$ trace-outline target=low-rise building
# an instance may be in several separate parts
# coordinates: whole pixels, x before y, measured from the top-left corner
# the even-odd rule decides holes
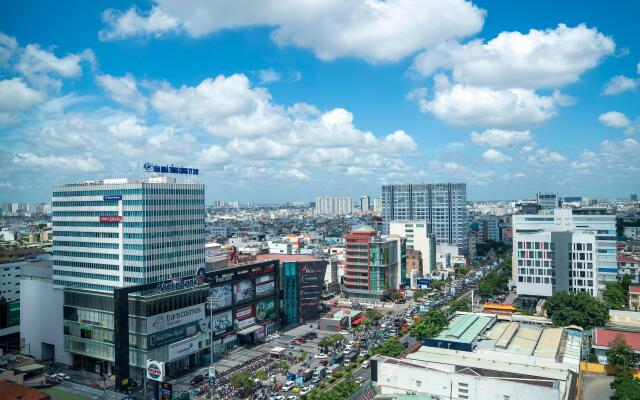
[[[618,255],[617,260],[619,275],[622,276],[628,274],[631,278],[632,283],[640,283],[640,258],[634,255]]]
[[[629,309],[633,311],[640,311],[640,286],[636,286],[632,285],[629,288]]]
[[[608,364],[607,356],[607,352],[610,348],[611,344],[616,338],[620,338],[624,340],[636,354],[640,355],[640,332],[633,331],[628,328],[595,328],[593,331],[592,347],[596,354],[599,363],[604,364]]]

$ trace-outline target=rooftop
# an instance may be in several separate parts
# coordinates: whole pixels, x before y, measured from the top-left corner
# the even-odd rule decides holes
[[[49,395],[40,391],[17,384],[4,381],[0,381],[0,399],[7,400],[46,400],[51,399]]]
[[[619,335],[623,338],[626,343],[635,351],[640,351],[640,332],[635,332],[620,330],[601,328],[596,328],[593,332],[593,344],[596,346],[605,347],[609,347],[610,343]]]
[[[273,254],[261,254],[257,255],[257,261],[275,260],[279,260],[281,262],[308,262],[323,261],[311,255],[297,254],[281,254],[275,253]]]
[[[473,314],[463,314],[459,315],[452,320],[447,329],[442,332],[433,339],[453,342],[466,343],[472,343],[476,338],[494,319],[491,317],[478,314]]]

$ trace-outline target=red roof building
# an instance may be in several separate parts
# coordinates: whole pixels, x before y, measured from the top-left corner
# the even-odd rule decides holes
[[[49,400],[52,398],[47,394],[42,392],[22,385],[5,381],[0,381],[0,399],[5,400]]]
[[[598,347],[602,349],[608,349],[612,341],[619,335],[623,338],[628,345],[636,352],[640,353],[640,332],[633,332],[600,328],[596,328],[593,332],[593,346],[594,348]]]

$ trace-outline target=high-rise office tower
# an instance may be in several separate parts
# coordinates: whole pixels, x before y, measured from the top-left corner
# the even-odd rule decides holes
[[[144,179],[109,179],[69,184],[53,188],[53,278],[55,286],[70,287],[111,292],[114,287],[153,282],[186,276],[193,276],[205,265],[204,246],[204,185],[195,183],[176,183],[174,178],[161,176]]]
[[[544,210],[547,209],[554,209],[560,207],[561,203],[560,198],[557,193],[537,193],[536,198],[537,203],[540,208]]]
[[[360,201],[360,207],[361,211],[365,212],[370,210],[371,206],[371,203],[370,196],[361,196]]]
[[[458,246],[461,251],[466,251],[468,227],[466,205],[466,184],[462,183],[456,184],[410,184],[386,185],[382,186],[384,231],[388,234],[390,222],[400,220],[425,220],[430,224],[438,244],[449,244]]]

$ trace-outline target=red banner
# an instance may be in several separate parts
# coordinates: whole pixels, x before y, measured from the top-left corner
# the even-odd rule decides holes
[[[120,223],[122,218],[121,216],[100,216],[99,218],[100,222],[105,223]]]

